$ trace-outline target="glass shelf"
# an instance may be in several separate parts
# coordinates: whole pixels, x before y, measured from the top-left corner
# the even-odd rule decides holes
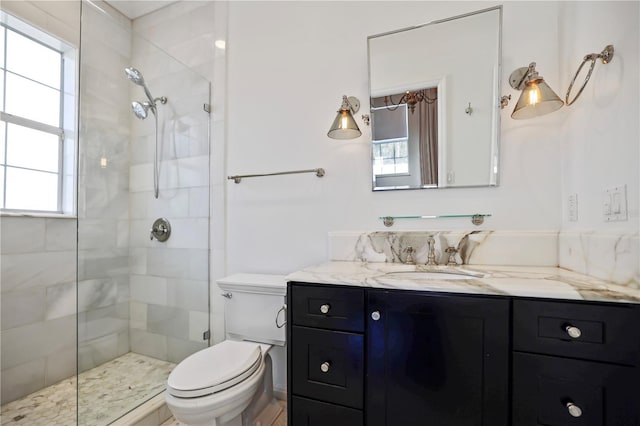
[[[467,218],[471,219],[472,224],[478,226],[484,223],[484,217],[491,217],[491,214],[446,214],[444,215],[417,215],[395,216],[389,216],[379,217],[383,222],[385,226],[389,227],[394,226],[395,220],[402,219],[437,219],[460,218]]]

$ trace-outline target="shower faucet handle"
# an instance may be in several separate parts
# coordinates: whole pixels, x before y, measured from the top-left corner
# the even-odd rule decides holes
[[[156,239],[160,242],[165,242],[170,237],[171,233],[171,226],[167,218],[158,218],[153,224],[150,233],[150,240]]]

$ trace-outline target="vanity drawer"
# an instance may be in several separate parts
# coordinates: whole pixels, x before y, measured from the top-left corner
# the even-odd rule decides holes
[[[629,365],[640,365],[640,327],[634,326],[640,323],[640,308],[629,305],[620,306],[563,302],[552,302],[532,300],[513,300],[513,350],[520,351],[563,356],[591,360],[611,362]]]
[[[363,336],[359,334],[315,329],[297,326],[293,326],[292,333],[295,337],[291,343],[292,394],[299,395],[355,408],[362,409],[363,405],[364,357]]]
[[[567,425],[586,426],[628,426],[640,424],[640,415],[637,403],[630,403],[629,396],[636,394],[639,377],[637,368],[594,362],[565,359],[551,356],[515,353],[513,357],[513,425],[522,426],[563,426]]]
[[[290,301],[292,313],[292,320],[294,325],[300,325],[338,330],[362,332],[364,328],[364,289],[358,288],[314,286],[312,285],[291,283],[290,288]]]
[[[321,402],[295,396],[291,398],[291,409],[292,415],[291,424],[297,426],[363,426],[364,424],[362,411]]]

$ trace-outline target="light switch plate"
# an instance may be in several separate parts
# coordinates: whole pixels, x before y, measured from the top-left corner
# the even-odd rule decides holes
[[[615,221],[628,221],[626,190],[626,185],[621,185],[619,186],[613,187],[606,189],[603,194],[603,210],[604,220],[608,222]]]

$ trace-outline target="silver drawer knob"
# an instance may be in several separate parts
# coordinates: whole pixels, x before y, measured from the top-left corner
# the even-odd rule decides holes
[[[569,325],[568,324],[565,328],[565,329],[567,333],[570,337],[575,339],[580,337],[581,335],[581,330],[577,327]]]
[[[330,369],[331,363],[327,361],[326,361],[321,364],[320,369],[323,373],[327,373]]]
[[[379,311],[374,311],[371,313],[371,317],[374,321],[378,321],[381,317],[381,315]]]
[[[328,313],[330,309],[330,305],[328,304],[322,304],[320,308],[321,313],[326,314]]]
[[[576,405],[572,402],[567,402],[566,406],[570,415],[573,417],[581,417],[582,413],[582,411],[580,407]]]

